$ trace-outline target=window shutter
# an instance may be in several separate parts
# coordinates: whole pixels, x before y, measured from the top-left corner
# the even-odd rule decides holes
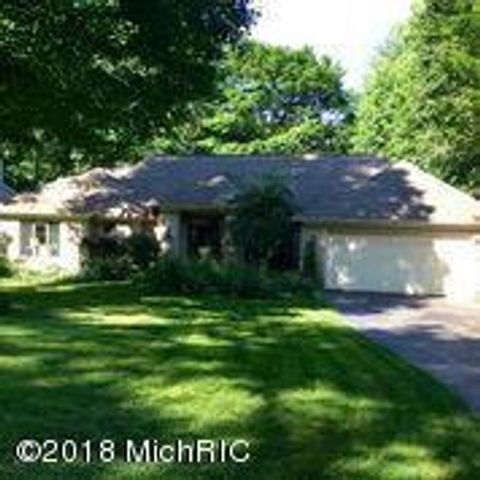
[[[20,227],[20,256],[31,256],[33,252],[32,253],[31,243],[33,231],[33,224],[30,222],[21,222]]]
[[[51,254],[57,257],[60,253],[60,227],[59,223],[49,223],[49,245],[51,250]]]

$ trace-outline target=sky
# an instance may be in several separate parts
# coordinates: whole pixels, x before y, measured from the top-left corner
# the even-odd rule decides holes
[[[253,38],[269,43],[294,47],[312,46],[318,54],[326,54],[339,61],[346,72],[345,79],[347,86],[359,90],[378,49],[384,43],[393,27],[408,18],[413,0],[255,0],[261,15],[253,31]]]

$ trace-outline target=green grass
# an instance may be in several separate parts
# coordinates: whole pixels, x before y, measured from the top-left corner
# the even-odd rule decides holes
[[[291,302],[237,301],[214,298],[139,298],[130,285],[38,285],[10,280],[3,284],[15,299],[13,311],[0,319],[0,480],[98,480],[217,479],[306,480],[310,479],[399,480],[478,479],[480,472],[480,424],[445,387],[345,326],[337,313],[319,306]],[[241,465],[196,466],[103,464],[81,465],[17,465],[11,452],[19,438],[43,439],[157,438],[166,441],[178,438],[245,438],[251,442],[251,462]]]

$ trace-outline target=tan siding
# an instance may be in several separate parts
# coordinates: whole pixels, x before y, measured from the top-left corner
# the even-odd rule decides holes
[[[8,258],[12,261],[22,263],[25,267],[36,270],[60,269],[74,273],[78,271],[80,267],[80,245],[83,229],[83,225],[79,223],[75,223],[61,222],[59,232],[60,250],[58,255],[52,255],[45,253],[38,257],[28,257],[22,256],[20,249],[20,227],[21,223],[18,221],[0,221],[0,232],[5,232],[11,237],[12,241],[9,246],[8,251]]]

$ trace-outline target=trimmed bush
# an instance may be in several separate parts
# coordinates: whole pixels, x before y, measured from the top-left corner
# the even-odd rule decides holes
[[[146,294],[198,294],[202,293],[227,295],[232,297],[257,299],[266,298],[277,298],[295,295],[312,295],[315,289],[313,283],[295,273],[274,274],[263,270],[259,270],[247,265],[230,263],[222,264],[207,260],[199,261],[183,261],[167,257],[158,261],[152,266],[137,276],[137,282],[142,292]]]

